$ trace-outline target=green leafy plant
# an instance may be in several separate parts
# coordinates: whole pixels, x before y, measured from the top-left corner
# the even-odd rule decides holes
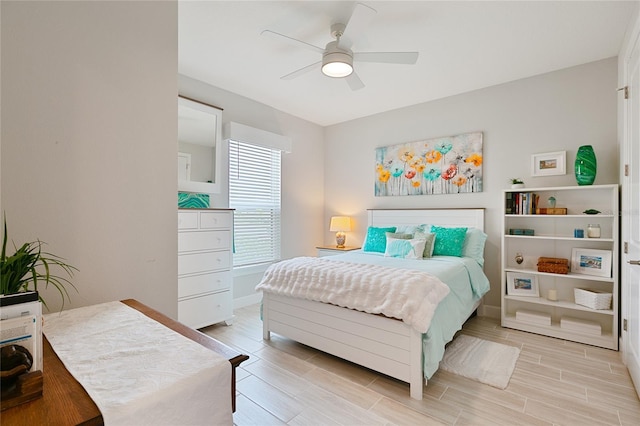
[[[6,219],[5,217],[2,250],[0,257],[0,294],[12,294],[24,291],[38,291],[38,285],[44,283],[45,289],[50,284],[54,286],[61,295],[63,308],[66,299],[71,300],[67,288],[69,286],[77,291],[76,287],[69,280],[78,269],[65,263],[63,258],[42,250],[45,243],[39,240],[25,243],[18,248],[14,245],[15,253],[9,256],[7,254],[8,237]],[[62,269],[63,276],[54,273],[51,268]],[[40,295],[40,299],[44,306],[49,308],[44,300]]]
[[[524,182],[519,178],[510,178],[509,180],[511,184],[524,184]]]

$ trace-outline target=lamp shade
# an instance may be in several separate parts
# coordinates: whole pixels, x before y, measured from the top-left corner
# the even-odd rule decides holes
[[[346,216],[332,216],[330,224],[330,232],[346,232],[351,231],[351,218]]]

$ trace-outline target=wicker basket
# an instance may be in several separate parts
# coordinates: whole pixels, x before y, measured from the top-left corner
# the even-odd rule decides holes
[[[574,288],[574,295],[576,304],[599,310],[611,309],[612,293],[608,293],[593,289]]]
[[[539,257],[537,265],[539,272],[543,272],[559,274],[567,274],[569,270],[569,263],[568,259],[563,258],[543,257]]]

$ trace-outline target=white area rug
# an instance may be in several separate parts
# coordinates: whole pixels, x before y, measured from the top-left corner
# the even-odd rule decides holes
[[[461,376],[502,389],[506,388],[513,372],[520,352],[519,348],[489,341],[466,335],[461,334],[447,347],[444,357],[440,365],[442,369]]]

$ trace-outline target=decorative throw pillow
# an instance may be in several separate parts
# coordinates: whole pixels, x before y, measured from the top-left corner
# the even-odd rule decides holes
[[[385,257],[392,257],[408,259],[419,259],[423,257],[424,247],[426,240],[422,239],[398,239],[390,237],[387,237],[385,254]]]
[[[487,236],[484,232],[476,228],[469,228],[467,231],[462,250],[462,257],[469,257],[474,259],[480,266],[484,266],[484,249]]]
[[[420,225],[401,225],[397,226],[396,232],[399,233],[414,234],[417,232],[428,232],[430,229],[430,225],[422,224]]]
[[[389,237],[397,239],[412,239],[413,237],[413,235],[409,233],[405,233],[395,232],[396,233],[391,232],[386,232],[386,235],[387,240]]]
[[[370,226],[367,231],[367,234],[365,238],[365,242],[363,246],[363,251],[368,252],[375,252],[384,253],[386,246],[386,232],[392,232],[392,233],[396,231],[396,227],[388,227],[384,228],[378,227],[372,227]]]
[[[425,247],[423,253],[423,258],[429,258],[433,255],[435,239],[436,235],[432,233],[428,232],[416,231],[413,238],[419,239],[425,239]]]
[[[467,231],[467,227],[455,228],[441,227],[432,225],[431,232],[436,235],[435,240],[433,255],[444,255],[461,257],[464,243]]]

